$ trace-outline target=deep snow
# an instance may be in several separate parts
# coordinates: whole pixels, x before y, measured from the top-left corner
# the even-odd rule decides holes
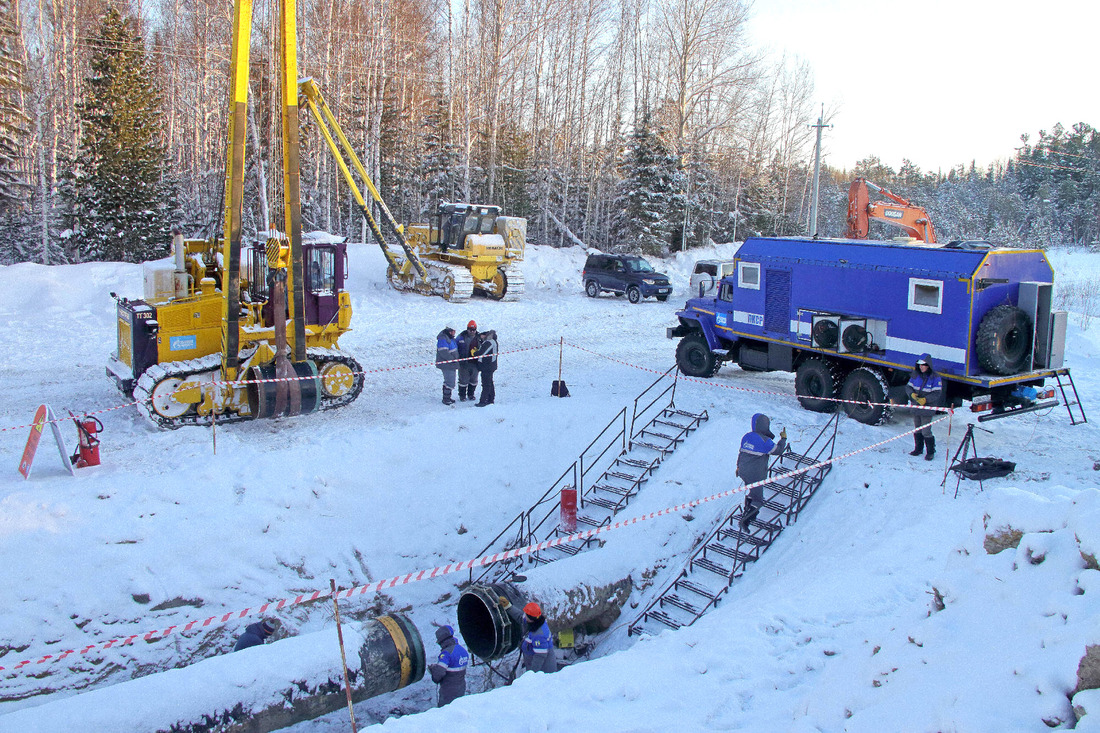
[[[338,584],[346,587],[476,556],[489,539],[544,492],[609,419],[673,363],[674,343],[663,336],[683,300],[693,260],[732,254],[729,244],[654,264],[671,275],[676,292],[667,304],[582,295],[583,250],[531,247],[523,265],[528,293],[520,302],[454,304],[388,289],[377,249],[357,244],[350,251],[355,330],[341,341],[371,373],[362,397],[341,411],[286,420],[220,427],[215,454],[209,428],[157,431],[130,406],[103,414],[103,465],[67,476],[46,436],[29,481],[15,473],[27,429],[0,431],[0,454],[10,467],[0,475],[0,572],[9,600],[0,631],[0,665],[234,611]],[[1017,461],[1018,471],[1006,478],[941,488],[945,463],[910,459],[906,437],[838,464],[800,518],[710,613],[691,628],[638,641],[625,636],[625,625],[679,569],[682,555],[737,498],[609,534],[598,562],[657,574],[587,661],[552,676],[526,674],[511,686],[416,715],[435,699],[430,680],[356,706],[360,725],[385,719],[386,730],[528,730],[1033,730],[1073,725],[1069,699],[1085,644],[1100,644],[1100,573],[1084,559],[1100,554],[1100,501],[1094,466],[1100,460],[1092,424],[1070,427],[1064,408],[985,424],[994,434],[977,433],[979,452]],[[47,267],[23,264],[0,268],[0,375],[5,380],[0,429],[25,425],[41,402],[82,414],[124,403],[102,369],[116,339],[112,292],[140,296],[141,267],[111,264]],[[797,407],[791,374],[749,374],[727,366],[709,384],[680,383],[676,402],[712,417],[661,469],[625,513],[637,515],[731,488],[736,444],[756,410],[788,429],[795,447],[811,438],[825,418]],[[54,700],[228,651],[248,620],[0,674],[0,720],[46,720]],[[436,332],[471,319],[501,335],[502,355],[496,406],[444,408],[432,359]],[[349,601],[343,612],[350,620],[402,609],[417,623],[433,656],[432,624],[453,623],[456,576]],[[1100,340],[1079,313],[1072,319],[1066,351],[1087,411],[1095,414]],[[836,452],[853,451],[909,429],[907,416],[879,428],[843,420]],[[281,614],[285,635],[332,629],[331,605],[318,603]],[[1050,258],[1064,281],[1088,283],[1100,269],[1100,257],[1086,253],[1053,253]],[[1025,532],[1018,547],[988,555],[985,536],[1006,525]],[[954,453],[969,413],[959,412],[948,431],[938,425],[941,459]],[[567,346],[560,352],[571,399],[551,398],[561,339],[615,360]],[[294,728],[317,733],[348,729],[346,711]],[[71,450],[76,430],[63,425]]]

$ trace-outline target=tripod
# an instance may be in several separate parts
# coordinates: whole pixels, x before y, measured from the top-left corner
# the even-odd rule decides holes
[[[979,458],[973,431],[976,425],[972,423],[967,425],[967,427],[964,437],[949,464],[950,468],[947,470],[953,470],[961,466],[962,462],[966,461],[968,457],[968,453],[972,451],[975,459]],[[957,498],[959,486],[962,479],[962,474],[956,471],[958,477],[954,497]],[[980,491],[985,491],[980,475],[978,479]],[[941,487],[945,487],[947,476],[947,472],[945,472],[944,480],[941,483]],[[982,428],[977,429],[992,435],[992,431]]]

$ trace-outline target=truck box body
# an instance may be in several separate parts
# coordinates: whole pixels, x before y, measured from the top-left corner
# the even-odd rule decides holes
[[[678,314],[680,325],[669,331],[669,337],[701,334],[719,360],[736,361],[745,368],[795,370],[800,362],[815,355],[833,362],[840,373],[859,366],[876,367],[891,386],[902,385],[918,356],[928,352],[942,378],[955,384],[948,396],[970,399],[984,391],[1027,383],[1039,384],[1061,365],[1062,335],[1050,310],[1054,272],[1042,250],[970,248],[974,245],[933,247],[865,240],[831,240],[800,238],[749,238],[739,247],[736,272],[723,279],[715,296],[690,299]],[[979,332],[984,318],[997,308],[1001,311],[1020,309],[1028,318],[1006,341],[1026,331],[1028,342],[1016,345],[1017,362],[993,372],[979,360]]]

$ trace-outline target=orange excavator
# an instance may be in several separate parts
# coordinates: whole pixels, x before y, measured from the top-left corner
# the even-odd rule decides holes
[[[926,210],[913,204],[907,200],[860,177],[853,181],[849,190],[848,225],[846,237],[850,239],[867,239],[870,220],[878,221],[901,228],[910,236],[930,244],[936,243],[935,229]],[[871,201],[871,193],[889,200]]]

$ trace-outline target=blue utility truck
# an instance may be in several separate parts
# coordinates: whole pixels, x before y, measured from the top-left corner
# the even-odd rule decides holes
[[[891,410],[885,402],[904,402],[904,388],[917,357],[928,352],[944,381],[947,404],[958,407],[968,400],[980,420],[1057,406],[1054,388],[1045,386],[1045,380],[1069,373],[1063,366],[1066,312],[1052,310],[1053,269],[1041,250],[996,249],[984,242],[954,242],[940,247],[861,239],[748,238],[738,250],[736,271],[723,279],[713,296],[692,298],[677,314],[679,324],[667,330],[668,338],[678,338],[677,363],[685,376],[712,377],[726,361],[751,371],[783,370],[795,372],[795,390],[804,409],[833,412],[838,404],[823,397],[851,400],[842,406],[853,418],[871,425],[886,421]]]

